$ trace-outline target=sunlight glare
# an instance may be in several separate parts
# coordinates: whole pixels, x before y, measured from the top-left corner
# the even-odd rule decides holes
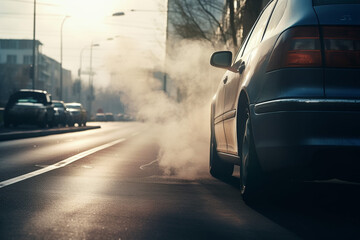
[[[113,9],[114,4],[115,0],[100,1],[102,0],[64,0],[64,9],[65,13],[73,18],[78,19],[85,23],[90,24],[94,24],[103,21],[106,17],[111,16]]]

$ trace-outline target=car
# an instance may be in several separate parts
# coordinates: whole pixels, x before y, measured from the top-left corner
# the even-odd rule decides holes
[[[107,112],[109,113],[105,113],[105,120],[108,121],[114,121],[114,117],[113,113]]]
[[[98,121],[105,121],[106,119],[105,114],[103,113],[96,113],[95,120]]]
[[[59,125],[66,126],[67,124],[71,124],[72,120],[72,117],[70,112],[66,107],[64,102],[62,101],[53,100],[52,103],[55,111],[54,120],[54,121],[56,125],[61,124]]]
[[[234,58],[231,51],[221,51],[213,53],[210,60],[210,65],[227,70],[223,76],[211,104],[210,164],[210,173],[215,177],[226,178],[233,174],[234,165],[240,165],[240,186],[243,199],[249,201],[259,199],[269,181],[281,183],[290,179],[304,180],[329,179],[335,178],[353,181],[359,179],[360,167],[360,36],[360,1],[322,0],[272,0],[266,5]],[[275,189],[275,183],[267,189]]]
[[[87,113],[85,109],[82,105],[81,103],[71,102],[73,103],[66,103],[65,105],[71,115],[71,120],[69,125],[73,127],[76,122],[78,125],[79,126],[86,126],[87,118]]]
[[[23,89],[18,91],[11,95],[6,105],[4,112],[4,127],[15,126],[22,124],[33,124],[37,125],[42,128],[47,126],[52,127],[54,124],[54,110],[52,104],[51,95],[45,91],[39,90],[33,90]]]

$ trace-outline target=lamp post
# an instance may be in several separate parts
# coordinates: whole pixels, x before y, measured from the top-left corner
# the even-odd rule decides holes
[[[63,87],[63,70],[62,66],[63,56],[63,26],[66,19],[70,17],[71,16],[65,16],[61,24],[60,35],[60,89],[59,96],[60,100],[64,100],[62,99]]]
[[[30,70],[30,74],[32,79],[32,88],[34,91],[35,87],[35,58],[36,40],[35,36],[36,30],[36,0],[34,0],[34,5],[33,22],[33,47],[32,52],[33,50],[32,57],[32,66]]]
[[[88,116],[90,121],[91,119],[92,102],[94,99],[94,93],[93,80],[93,76],[94,74],[92,70],[92,53],[93,47],[100,46],[99,44],[95,44],[92,42],[91,41],[90,50],[90,56],[89,75],[89,86],[88,107]],[[125,15],[125,13],[123,12],[117,12],[111,15],[114,17],[121,16]],[[81,61],[83,60],[80,60],[80,76],[81,74]],[[113,40],[113,38],[109,38],[106,40]],[[81,55],[80,59],[82,57],[82,53],[81,51]]]
[[[89,114],[88,115],[90,120],[91,118],[91,114],[92,102],[94,99],[94,95],[93,80],[93,76],[94,74],[92,70],[92,51],[93,47],[101,46],[98,44],[93,44],[93,42],[91,42],[90,49],[90,57],[89,74],[89,91],[88,102],[89,106],[88,110]]]

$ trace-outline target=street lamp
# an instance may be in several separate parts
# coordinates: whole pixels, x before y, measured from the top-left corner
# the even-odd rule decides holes
[[[60,100],[64,100],[62,99],[63,87],[63,70],[62,66],[63,56],[63,26],[66,19],[70,17],[71,16],[65,16],[61,24],[60,33],[60,91],[59,96]]]
[[[126,14],[123,12],[115,12],[117,13],[113,13],[112,16],[122,16]]]
[[[90,49],[90,55],[89,78],[89,91],[88,102],[89,106],[88,111],[89,114],[88,115],[89,119],[91,119],[91,114],[92,102],[94,99],[94,93],[93,80],[93,76],[94,74],[92,70],[92,48],[97,46],[101,46],[98,44],[93,44],[93,42],[91,42]],[[114,17],[121,16],[123,16],[126,14],[123,12],[117,12],[111,15]],[[113,40],[113,38],[109,38],[105,40]],[[80,76],[81,74],[81,65],[80,67]],[[81,52],[81,56],[82,58],[82,54]],[[80,61],[81,63],[81,60]]]
[[[36,0],[34,0],[34,5],[33,22],[33,47],[32,66],[30,71],[32,80],[32,88],[34,91],[35,87],[35,57],[36,41],[35,37],[36,29]]]
[[[89,94],[88,98],[89,104],[89,111],[88,109],[89,115],[89,119],[91,119],[91,115],[92,101],[94,100],[94,96],[93,79],[93,74],[94,76],[92,69],[92,51],[93,47],[101,46],[98,44],[93,44],[93,42],[91,42],[90,49],[90,57],[89,74]]]

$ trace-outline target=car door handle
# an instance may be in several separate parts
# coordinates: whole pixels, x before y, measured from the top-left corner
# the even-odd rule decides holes
[[[223,83],[226,84],[228,80],[228,76],[227,76],[223,79]]]
[[[238,71],[241,75],[245,69],[245,62],[243,61],[240,65],[238,69]]]

